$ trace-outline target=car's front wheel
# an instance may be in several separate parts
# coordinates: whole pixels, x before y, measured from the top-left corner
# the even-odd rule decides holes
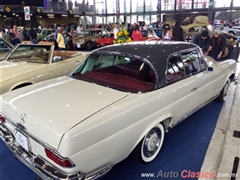
[[[220,95],[215,99],[220,102],[225,102],[227,98],[229,92],[230,84],[230,79],[228,79],[225,84],[223,88],[220,93]]]
[[[144,164],[148,163],[152,161],[156,158],[160,151],[163,143],[165,134],[165,130],[162,124],[160,122],[159,124],[155,125],[145,136],[136,147],[131,154],[131,157],[136,161],[142,164]]]
[[[85,50],[90,50],[94,47],[93,46],[92,42],[88,41],[86,44],[85,48],[87,49]]]

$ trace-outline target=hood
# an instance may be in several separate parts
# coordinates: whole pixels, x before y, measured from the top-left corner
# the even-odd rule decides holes
[[[18,123],[22,114],[26,113],[26,120],[24,124],[26,131],[35,137],[57,149],[62,136],[70,129],[84,120],[106,107],[128,95],[127,93],[101,86],[91,83],[70,78],[71,77],[59,77],[61,78],[54,79],[39,83],[4,94],[0,100],[0,108],[5,116],[15,123]]]
[[[36,64],[28,63],[23,61],[21,62],[13,62],[3,61],[1,62],[0,63],[0,81],[3,82],[8,79],[15,78],[13,77],[20,76],[22,74],[26,74],[26,73],[35,71],[39,69],[45,65],[39,64],[37,67]],[[4,73],[4,77],[3,75]]]

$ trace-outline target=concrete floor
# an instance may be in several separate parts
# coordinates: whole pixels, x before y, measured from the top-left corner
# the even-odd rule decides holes
[[[231,84],[229,96],[227,100],[224,104],[220,115],[213,135],[206,154],[203,165],[202,164],[201,172],[203,172],[215,174],[215,176],[210,177],[210,174],[207,174],[203,177],[199,178],[199,180],[211,179],[218,180],[240,180],[240,163],[238,166],[234,161],[235,157],[240,157],[240,138],[233,137],[234,130],[240,132],[240,83],[236,84]],[[240,63],[238,63],[237,76],[240,81]],[[232,174],[233,170],[233,166],[237,168],[237,174]]]

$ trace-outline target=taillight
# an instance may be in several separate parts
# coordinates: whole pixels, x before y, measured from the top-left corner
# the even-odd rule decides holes
[[[5,122],[5,116],[4,115],[0,113],[0,122]]]
[[[69,167],[67,168],[72,167],[75,165],[73,164],[66,158],[61,157],[48,149],[45,148],[45,152],[48,158],[55,162],[57,164],[63,167]]]

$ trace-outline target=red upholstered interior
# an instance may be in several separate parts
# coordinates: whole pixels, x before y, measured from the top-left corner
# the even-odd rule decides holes
[[[146,79],[146,75],[137,69],[139,68],[133,65],[119,64],[120,65],[96,69],[90,72],[87,72],[83,74],[81,74],[75,75],[81,78],[90,81],[109,86],[118,89],[126,91],[132,91],[136,92],[141,91],[147,91],[153,88],[154,86],[154,80],[150,79],[152,75],[153,79],[155,78],[154,75],[147,74],[148,78],[148,82]]]

